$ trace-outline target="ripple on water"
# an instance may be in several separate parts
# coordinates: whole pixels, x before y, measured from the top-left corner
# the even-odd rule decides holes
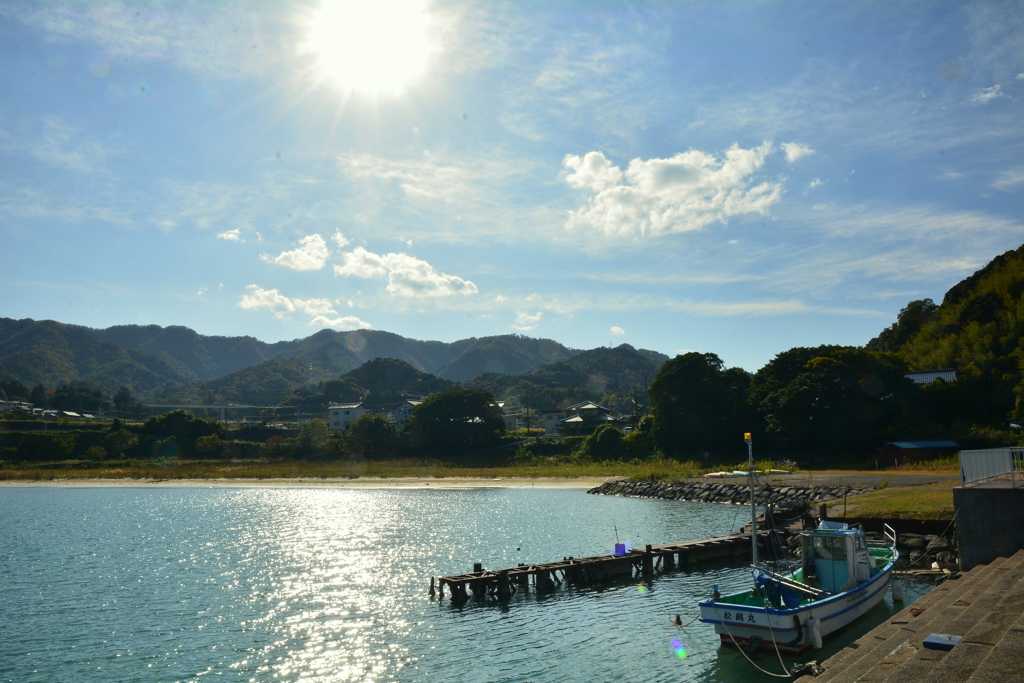
[[[16,681],[203,681],[209,676],[238,681],[499,681],[630,680],[629,672],[642,668],[645,680],[752,680],[749,666],[734,652],[719,652],[715,635],[698,622],[681,631],[669,622],[679,612],[689,622],[711,583],[742,584],[749,579],[742,568],[665,574],[649,584],[619,584],[603,589],[560,590],[552,595],[518,594],[506,604],[473,602],[460,607],[426,598],[429,577],[466,571],[476,562],[498,568],[608,552],[617,530],[636,545],[694,539],[726,533],[743,523],[742,507],[590,496],[577,489],[379,490],[259,488],[37,488],[0,489],[0,679]],[[871,617],[876,622],[893,608],[888,604]],[[674,641],[686,646],[687,657],[679,658]]]

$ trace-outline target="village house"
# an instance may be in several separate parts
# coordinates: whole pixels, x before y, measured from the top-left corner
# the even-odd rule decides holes
[[[357,403],[352,403],[332,405],[328,407],[329,429],[333,431],[346,431],[352,424],[366,413],[366,409],[362,402]]]

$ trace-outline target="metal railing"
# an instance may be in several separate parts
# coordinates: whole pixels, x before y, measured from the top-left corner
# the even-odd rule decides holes
[[[1006,447],[1000,448],[977,450],[961,450],[959,456],[962,485],[966,485],[999,480],[1008,480],[1015,489],[1020,484],[1024,485],[1024,447]]]

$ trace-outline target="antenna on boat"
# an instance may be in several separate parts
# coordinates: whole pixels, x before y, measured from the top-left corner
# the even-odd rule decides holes
[[[752,560],[753,565],[757,566],[758,562],[756,517],[755,496],[754,484],[755,480],[755,472],[752,451],[752,433],[744,433],[744,438],[745,442],[748,446],[748,460],[749,466],[748,483],[750,491],[751,507],[751,516]]]
[[[613,528],[615,533],[616,543],[617,544],[619,543],[619,539],[617,531],[617,526],[613,524]]]

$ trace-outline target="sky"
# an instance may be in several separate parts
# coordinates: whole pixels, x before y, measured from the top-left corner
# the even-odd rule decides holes
[[[61,2],[4,0],[0,16],[0,316],[55,320],[98,328],[124,324],[185,325],[204,335],[250,335],[268,342],[306,337],[324,328],[385,330],[413,339],[446,341],[513,333],[556,340],[576,350],[627,344],[666,353],[711,352],[751,373],[788,348],[824,344],[862,345],[891,323],[907,301],[929,297],[939,302],[949,287],[1024,240],[1024,9],[1020,2],[425,2],[421,0],[224,2]]]

